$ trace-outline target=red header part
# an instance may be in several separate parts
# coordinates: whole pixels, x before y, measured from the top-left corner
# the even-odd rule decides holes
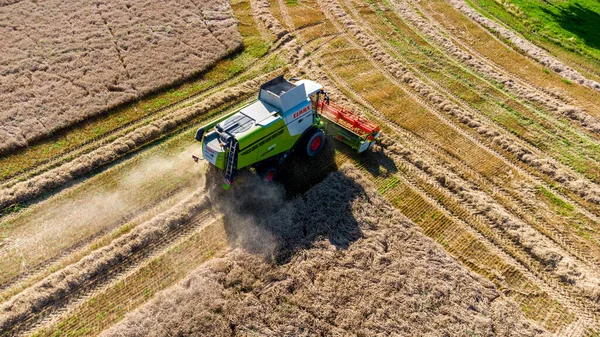
[[[369,134],[368,140],[373,140],[374,136],[380,131],[380,127],[351,111],[345,110],[341,107],[332,103],[327,104],[320,100],[318,107],[322,113],[331,119],[338,121],[344,121],[340,124],[360,132],[356,133],[365,133]]]

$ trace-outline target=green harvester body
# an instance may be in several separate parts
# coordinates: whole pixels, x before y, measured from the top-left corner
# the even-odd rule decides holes
[[[198,129],[196,139],[202,143],[202,156],[212,165],[224,171],[225,181],[224,188],[228,188],[238,171],[247,167],[257,167],[265,163],[280,163],[294,150],[299,147],[310,152],[310,147],[305,141],[315,138],[314,133],[324,132],[335,137],[361,153],[371,147],[379,135],[379,127],[367,134],[358,128],[354,127],[343,118],[330,112],[340,110],[329,104],[329,99],[320,84],[309,80],[302,80],[291,83],[281,76],[261,85],[258,100],[236,111],[226,115]]]

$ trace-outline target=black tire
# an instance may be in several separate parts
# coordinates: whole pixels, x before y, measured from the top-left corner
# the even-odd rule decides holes
[[[263,180],[269,183],[274,181],[276,177],[277,173],[277,168],[274,166],[268,166],[260,170],[260,175]]]
[[[304,145],[304,152],[308,157],[312,157],[317,155],[323,149],[325,145],[326,137],[323,131],[318,129],[313,132],[309,134]]]

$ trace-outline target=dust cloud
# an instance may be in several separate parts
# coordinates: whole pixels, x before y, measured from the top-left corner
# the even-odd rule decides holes
[[[144,249],[160,243],[171,233],[187,224],[190,219],[209,207],[209,202],[203,189],[201,188],[191,193],[189,197],[168,210],[137,226],[130,232],[114,240],[108,245],[96,250],[77,262],[51,275],[15,296],[7,302],[0,306],[0,330],[7,330],[31,315],[66,299],[73,293],[92,279],[103,278],[106,271],[123,263],[124,259],[134,256]],[[144,193],[146,184],[152,184],[154,180],[164,179],[167,172],[172,171],[177,160],[160,159],[156,158],[149,158],[140,164],[140,171],[126,175],[119,190],[110,195],[97,195],[89,200],[93,201],[86,207],[82,207],[73,214],[74,217],[81,216],[88,218],[95,216],[104,217],[110,212],[118,211],[114,207],[120,209],[130,207],[134,199],[130,197],[125,197],[120,194],[134,187]],[[65,221],[61,221],[62,227],[67,226],[66,230],[74,230],[69,227],[81,222],[80,218],[72,223]],[[183,170],[200,170],[200,166],[195,167]],[[185,156],[185,152],[175,157],[181,159]],[[54,231],[60,232],[60,226],[55,226]],[[187,156],[187,161],[191,161],[191,156]],[[126,199],[129,203],[119,203]],[[36,244],[35,239],[31,243]]]

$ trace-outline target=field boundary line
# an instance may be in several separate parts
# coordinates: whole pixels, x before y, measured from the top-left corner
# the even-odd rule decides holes
[[[86,154],[102,146],[113,142],[115,136],[120,137],[135,130],[141,126],[149,124],[168,115],[176,112],[181,109],[192,105],[205,99],[210,96],[215,94],[224,89],[238,83],[242,77],[264,65],[270,57],[279,55],[278,46],[275,49],[270,51],[248,68],[229,79],[224,82],[219,83],[203,91],[191,95],[181,100],[174,102],[151,113],[131,121],[116,128],[103,135],[89,139],[89,140],[63,153],[56,155],[14,175],[9,177],[0,183],[0,188],[4,189],[14,186],[16,183],[24,181],[46,171],[68,162],[70,158]]]

